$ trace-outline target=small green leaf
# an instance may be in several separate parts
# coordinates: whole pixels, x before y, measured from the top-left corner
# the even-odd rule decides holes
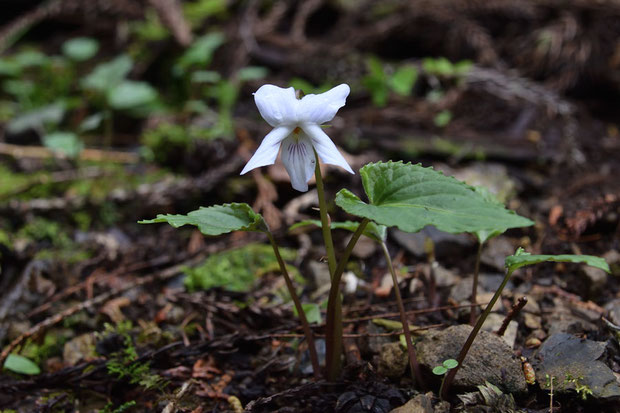
[[[43,137],[43,142],[46,147],[52,150],[63,154],[71,158],[77,157],[84,148],[84,144],[75,133],[69,132],[54,132]]]
[[[511,272],[524,266],[536,264],[544,262],[560,262],[583,263],[603,270],[609,273],[611,272],[608,263],[602,258],[589,255],[532,255],[519,248],[514,255],[506,257],[505,261],[505,265],[508,271]]]
[[[107,94],[108,104],[114,109],[121,110],[134,108],[153,102],[157,97],[157,92],[152,86],[144,82],[130,81],[126,80],[111,89]]]
[[[89,116],[83,120],[80,124],[78,128],[79,132],[85,132],[93,130],[98,128],[104,118],[104,114],[102,112],[98,112]]]
[[[5,361],[4,366],[5,369],[12,371],[16,373],[28,375],[37,375],[41,373],[40,368],[33,362],[27,358],[16,354],[9,354]]]
[[[442,128],[446,127],[450,122],[452,119],[452,112],[449,110],[443,110],[436,115],[433,120],[434,123],[436,127]]]
[[[176,73],[182,73],[192,66],[199,66],[203,68],[209,65],[216,49],[224,43],[225,39],[224,34],[217,32],[213,32],[197,38],[194,41],[180,58],[174,69]]]
[[[261,215],[253,211],[249,205],[244,203],[232,203],[230,204],[217,205],[209,207],[202,207],[185,215],[159,214],[155,219],[138,221],[142,224],[159,223],[166,222],[176,228],[185,225],[196,225],[203,234],[213,236],[236,231],[258,231],[262,232],[267,231],[267,227]]]
[[[406,232],[416,232],[428,225],[433,225],[442,231],[453,233],[473,232],[481,230],[495,230],[499,228],[510,228],[534,225],[531,220],[524,218],[496,203],[488,202],[470,186],[451,177],[446,176],[430,168],[425,168],[421,166],[392,161],[367,164],[360,171],[364,188],[370,202],[367,204],[345,188],[336,195],[336,204],[352,215],[368,218],[387,227],[395,226]]]
[[[205,70],[198,70],[191,73],[191,82],[196,83],[215,83],[221,80],[221,76],[219,72],[215,71]]]
[[[432,372],[436,375],[441,376],[446,374],[448,370],[446,367],[442,366],[437,366],[433,368]]]
[[[315,303],[302,303],[302,309],[306,316],[307,320],[310,324],[314,323],[318,323],[318,324],[322,323],[321,313],[319,305]],[[293,311],[296,318],[298,315],[296,308],[294,306]]]
[[[373,222],[369,222],[362,234],[380,243],[384,241],[387,237],[387,227],[377,224]],[[342,222],[331,222],[331,229],[342,229],[355,232],[359,226],[359,222],[347,221]],[[322,224],[320,220],[304,220],[293,225],[288,229],[291,230],[306,226],[314,225],[321,228]]]
[[[404,96],[409,96],[417,79],[417,69],[412,66],[407,65],[399,67],[389,79],[389,84],[393,91],[398,94]]]
[[[133,61],[128,55],[121,55],[111,61],[100,64],[88,75],[82,80],[82,86],[87,88],[96,90],[102,93],[107,91],[121,83],[129,73],[133,66]]]
[[[445,368],[449,370],[452,369],[456,368],[458,365],[459,364],[457,360],[453,359],[447,359],[442,363]]]
[[[95,56],[99,49],[99,43],[94,39],[86,37],[78,37],[66,41],[62,46],[62,51],[66,56],[75,61],[85,61]]]

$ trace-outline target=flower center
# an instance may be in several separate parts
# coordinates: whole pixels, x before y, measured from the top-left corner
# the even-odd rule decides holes
[[[297,143],[299,142],[300,136],[299,136],[301,132],[302,131],[300,127],[296,127],[293,131],[291,136],[295,141]]]

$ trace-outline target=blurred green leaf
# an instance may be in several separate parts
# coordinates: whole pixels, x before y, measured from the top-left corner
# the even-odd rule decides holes
[[[13,56],[14,61],[22,68],[41,66],[49,63],[50,59],[47,55],[39,51],[33,50],[25,50],[20,52],[19,52]]]
[[[268,72],[266,68],[258,66],[248,66],[239,70],[238,75],[239,80],[244,81],[258,80],[263,78],[267,76]]]
[[[64,102],[57,102],[23,114],[12,120],[7,126],[7,130],[11,133],[20,133],[30,129],[40,129],[49,124],[55,125],[61,121],[65,113],[66,108]]]
[[[458,362],[457,360],[453,359],[447,359],[442,363],[445,368],[448,369],[453,369],[457,367],[459,363]]]
[[[322,323],[321,311],[319,305],[315,303],[302,303],[302,309],[306,316],[307,320],[309,324],[315,323],[319,324]],[[296,318],[298,314],[296,307],[293,307],[293,311]]]
[[[91,89],[104,93],[121,83],[129,73],[133,66],[133,61],[128,55],[121,55],[108,62],[100,64],[88,75],[82,80],[82,86]]]
[[[389,79],[389,84],[393,91],[400,95],[405,96],[409,96],[411,93],[417,79],[417,69],[414,67],[409,65],[405,65],[398,68],[395,72]]]
[[[67,132],[54,132],[43,137],[43,142],[46,147],[56,152],[62,153],[68,157],[73,158],[77,157],[84,147],[84,145],[75,133]]]
[[[215,50],[224,43],[225,39],[224,33],[216,32],[212,32],[200,37],[198,37],[179,59],[175,67],[175,72],[183,73],[190,67],[195,66],[203,68],[209,65],[213,57]]]
[[[101,123],[104,118],[104,114],[102,112],[98,112],[85,118],[80,124],[78,128],[79,132],[85,132],[97,129]]]
[[[204,70],[199,70],[191,73],[191,81],[195,83],[215,83],[221,80],[221,76],[218,72],[214,71]]]
[[[226,0],[199,0],[195,1],[182,3],[184,17],[189,21],[192,26],[195,26],[199,24],[208,17],[226,12],[228,8]]]
[[[13,59],[9,57],[0,58],[0,75],[5,76],[18,76],[21,72],[21,66]]]
[[[436,115],[433,120],[435,126],[442,128],[448,125],[452,119],[452,112],[449,110],[443,110]]]
[[[4,368],[13,372],[26,375],[37,375],[41,373],[40,368],[33,362],[27,358],[16,354],[9,354],[4,363]]]
[[[145,82],[130,81],[126,80],[109,90],[107,96],[108,104],[114,109],[121,110],[135,108],[152,102],[157,99],[157,91],[152,86]]]
[[[92,38],[84,37],[78,37],[65,41],[62,46],[62,50],[64,55],[75,61],[85,61],[95,56],[99,49],[99,45],[98,41]]]
[[[441,376],[447,373],[448,369],[446,367],[442,366],[437,366],[433,368],[432,373],[436,375]]]

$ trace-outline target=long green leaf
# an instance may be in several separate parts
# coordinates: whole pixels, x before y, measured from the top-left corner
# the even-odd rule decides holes
[[[369,222],[362,234],[379,243],[385,241],[387,234],[387,229],[384,225],[380,225],[373,222]],[[359,222],[349,221],[345,221],[343,222],[332,222],[330,226],[333,229],[342,229],[355,232],[359,226]],[[321,228],[322,224],[320,220],[304,220],[293,225],[288,229],[292,230],[298,228],[312,225]]]
[[[12,371],[16,373],[28,375],[36,375],[41,373],[40,368],[33,362],[29,359],[25,357],[15,354],[9,354],[4,363],[4,368],[8,370]]]
[[[505,265],[508,271],[511,272],[524,266],[536,264],[544,262],[562,262],[583,263],[603,270],[610,274],[610,268],[607,262],[602,258],[589,255],[531,255],[530,253],[524,252],[522,248],[519,248],[515,254],[505,258]]]
[[[230,203],[232,204],[217,205],[209,207],[202,207],[185,215],[159,214],[155,219],[138,221],[142,224],[161,223],[166,222],[176,228],[185,225],[195,225],[203,234],[213,236],[236,231],[258,231],[263,232],[267,230],[267,226],[261,215],[253,211],[249,205],[244,203]]]
[[[499,228],[513,228],[533,225],[533,222],[506,209],[503,205],[487,201],[470,186],[451,177],[446,176],[432,169],[408,163],[390,162],[369,163],[360,170],[364,188],[370,203],[363,202],[356,195],[345,189],[339,191],[336,197],[336,204],[351,214],[370,219],[379,224],[390,227],[395,226],[406,232],[416,232],[428,225],[434,225],[440,230],[451,233],[473,232],[483,230],[495,230]]]

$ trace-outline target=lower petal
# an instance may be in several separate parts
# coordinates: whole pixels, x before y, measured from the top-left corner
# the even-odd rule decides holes
[[[316,162],[311,140],[304,136],[300,136],[298,140],[291,137],[286,139],[282,143],[282,153],[281,155],[282,161],[291,179],[291,183],[293,188],[299,191],[304,192],[308,190],[308,182],[313,176]]]
[[[348,172],[354,175],[353,171],[347,162],[331,140],[318,124],[308,123],[301,126],[303,130],[310,138],[314,147],[322,162],[329,164],[340,166]]]
[[[278,126],[272,130],[269,134],[267,134],[258,148],[255,153],[242,170],[240,174],[243,175],[251,170],[261,166],[270,165],[274,163],[277,157],[281,142],[293,131],[293,127]]]

